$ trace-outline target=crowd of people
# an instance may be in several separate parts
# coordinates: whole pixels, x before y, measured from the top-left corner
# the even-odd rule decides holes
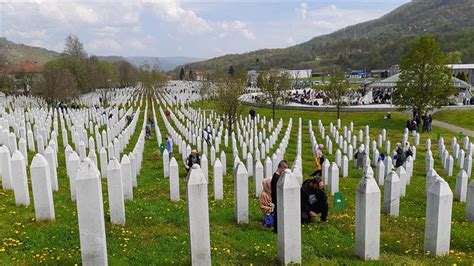
[[[431,132],[432,130],[432,115],[430,114],[424,114],[420,116],[415,114],[415,118],[414,118],[407,120],[406,127],[407,127],[409,131],[420,131],[420,125],[422,125],[422,131],[420,132]]]

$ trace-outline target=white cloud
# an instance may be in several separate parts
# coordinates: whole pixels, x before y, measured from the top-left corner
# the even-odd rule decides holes
[[[222,32],[218,35],[220,38],[224,38],[232,35],[232,33],[236,33],[240,35],[248,40],[255,40],[256,38],[255,34],[247,28],[247,26],[244,22],[237,20],[234,21],[229,23],[228,22],[224,22],[220,23],[220,28]]]
[[[32,39],[45,39],[47,36],[46,32],[43,28],[43,30],[23,31],[19,31],[11,29],[10,29],[5,32],[5,36],[12,38]]]
[[[121,52],[122,48],[122,46],[120,43],[113,39],[96,39],[85,45],[86,50],[90,51],[93,54],[107,55],[111,55],[118,52]]]
[[[142,51],[146,49],[147,46],[145,44],[138,40],[134,40],[130,42],[130,46],[134,49]]]
[[[302,3],[301,2],[300,7],[298,10],[300,14],[302,19],[306,19],[307,15],[307,7],[308,7],[307,3]]]
[[[290,46],[292,46],[296,44],[295,40],[291,37],[290,36],[287,40],[287,44]]]
[[[177,1],[168,1],[164,2],[153,2],[153,10],[155,14],[161,21],[172,24],[176,25],[180,30],[185,32],[191,34],[206,32],[211,31],[212,29],[209,23],[203,18],[198,16],[195,12],[191,10],[187,10],[181,7]]]
[[[79,19],[83,21],[84,22],[92,24],[99,22],[99,19],[95,11],[91,8],[86,7],[82,6],[77,6],[77,9],[76,7],[75,12]]]

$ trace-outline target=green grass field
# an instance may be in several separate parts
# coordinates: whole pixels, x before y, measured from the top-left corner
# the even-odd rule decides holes
[[[354,163],[350,162],[350,178],[340,180],[340,189],[346,197],[346,208],[338,213],[330,210],[329,223],[304,225],[302,229],[302,255],[304,264],[458,264],[474,264],[474,224],[467,223],[464,218],[465,203],[453,202],[453,208],[450,256],[436,258],[426,255],[423,251],[425,204],[425,149],[424,144],[427,137],[433,140],[432,150],[436,161],[436,170],[441,173],[435,136],[440,132],[444,137],[448,147],[453,134],[435,127],[432,133],[422,135],[411,183],[407,188],[407,196],[401,199],[400,217],[392,218],[381,214],[381,256],[378,262],[364,262],[354,256],[355,188],[361,176],[361,171],[352,169]],[[185,167],[180,167],[181,202],[174,203],[169,200],[169,181],[163,177],[162,161],[157,152],[158,146],[155,138],[146,142],[143,166],[138,181],[138,187],[134,191],[134,200],[126,202],[126,226],[111,225],[109,221],[106,180],[103,181],[104,202],[109,263],[113,265],[145,265],[190,264],[187,207],[185,199]],[[69,200],[69,184],[64,164],[64,149],[60,143],[58,158],[60,166],[58,173],[60,190],[54,194],[56,222],[35,222],[33,205],[26,207],[15,207],[13,191],[0,191],[0,265],[37,264],[60,265],[81,263],[79,237],[75,203]],[[214,201],[212,197],[212,185],[209,186],[209,208],[212,260],[213,264],[266,265],[278,264],[277,253],[277,236],[260,225],[261,214],[254,191],[252,179],[250,179],[250,223],[246,225],[237,225],[234,218],[233,178],[230,174],[224,177],[224,201]],[[296,142],[298,126],[298,117],[302,117],[303,172],[306,179],[313,170],[312,156],[308,130],[308,120],[312,119],[317,141],[322,142],[317,129],[317,122],[320,118],[328,131],[329,122],[335,122],[335,113],[277,110],[276,119],[284,119],[284,126],[279,138],[279,142],[286,128],[289,117],[293,117],[293,127],[285,158],[292,163],[296,155]],[[342,113],[343,126],[353,121],[357,129],[362,129],[367,124],[371,126],[371,138],[376,137],[384,127],[393,145],[401,140],[406,118],[405,114],[393,113],[393,120],[383,120],[384,113]],[[129,144],[127,151],[135,145],[144,117],[140,117],[135,134]],[[193,104],[197,108],[211,110],[215,108],[215,103]],[[259,115],[271,116],[271,110],[256,108]],[[445,177],[454,190],[455,177]],[[165,129],[161,117],[157,117],[163,136]],[[230,164],[231,151],[226,147],[228,167]],[[249,108],[245,108],[244,115],[248,113]],[[327,156],[333,162],[334,156]],[[208,183],[212,184],[212,174]]]
[[[474,109],[469,109],[471,110],[442,110],[434,114],[434,119],[447,123],[454,125],[471,130],[474,130]]]

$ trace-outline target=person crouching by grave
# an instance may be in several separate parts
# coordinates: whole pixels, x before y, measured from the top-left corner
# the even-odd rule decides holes
[[[273,227],[274,219],[274,204],[272,203],[271,184],[272,178],[268,177],[262,181],[263,189],[260,195],[260,208],[264,216],[263,218],[262,225],[265,227]]]
[[[319,144],[314,157],[315,171],[311,176],[313,177],[322,175],[322,165],[325,159],[324,156],[323,152],[324,146],[323,144]]]
[[[362,169],[363,167],[363,163],[364,157],[366,154],[365,149],[365,145],[363,144],[361,144],[355,155],[356,161],[356,168],[358,169]]]
[[[271,184],[271,188],[272,202],[274,205],[274,223],[273,232],[277,233],[277,184],[279,179],[281,175],[285,170],[289,168],[288,163],[286,160],[281,160],[283,161],[280,161],[275,172],[272,177]]]
[[[393,159],[395,162],[395,167],[397,168],[403,165],[405,161],[404,154],[404,152],[401,144],[397,142],[395,152],[396,153]]]
[[[166,143],[166,148],[169,154],[169,158],[173,157],[172,156],[173,150],[173,142],[169,133],[167,134],[166,135],[167,138]]]
[[[151,129],[150,125],[146,125],[145,130],[146,134],[145,138],[147,139],[151,139]]]
[[[186,161],[186,162],[185,166],[188,172],[192,167],[195,163],[196,164],[200,165],[201,161],[199,154],[197,151],[198,150],[192,150],[190,155],[188,157]]]
[[[321,214],[321,222],[327,222],[328,211],[329,209],[327,200],[328,198],[326,193],[324,190],[324,183],[321,178],[313,178],[315,179],[310,179],[303,182],[300,193],[301,197],[301,217],[302,223],[308,223],[312,221],[318,214]]]

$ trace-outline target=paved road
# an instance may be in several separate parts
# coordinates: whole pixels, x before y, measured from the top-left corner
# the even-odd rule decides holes
[[[433,125],[436,126],[449,130],[456,133],[463,132],[463,134],[468,136],[470,137],[474,137],[474,131],[473,131],[463,128],[450,124],[439,121],[433,120]]]

